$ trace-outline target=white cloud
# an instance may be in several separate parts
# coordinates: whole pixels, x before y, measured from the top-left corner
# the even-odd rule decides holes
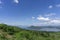
[[[32,17],[32,19],[35,19],[35,17]]]
[[[2,3],[2,1],[0,0],[0,6]]]
[[[55,4],[57,5],[49,5],[48,7],[49,9],[54,8],[60,8],[60,4]]]
[[[39,20],[38,24],[43,25],[43,26],[46,25],[46,26],[49,25],[60,25],[60,19],[57,19],[53,18],[53,19],[48,17],[40,16],[39,16],[35,19]],[[52,15],[52,14],[51,13],[51,15]],[[40,22],[41,23],[39,23],[39,22]]]
[[[19,3],[19,0],[14,0],[15,3]]]
[[[60,4],[58,4],[54,5],[54,7],[55,7],[59,8],[60,6]],[[49,5],[48,8],[53,8],[53,7],[53,5]]]
[[[2,8],[2,1],[0,0],[0,8]]]
[[[50,8],[50,9],[54,7],[51,5],[49,5],[48,8]]]
[[[55,7],[59,8],[60,6],[60,4],[55,4],[57,5],[52,6],[54,5],[49,5],[48,8],[50,9],[54,7]]]
[[[49,21],[50,20],[47,16],[47,18],[40,16],[38,16],[37,19],[40,20],[45,21]]]
[[[60,4],[57,4],[56,7],[60,7]]]
[[[2,1],[0,0],[0,4],[2,4]]]
[[[56,19],[57,20],[51,20],[50,23],[60,23],[60,20]]]

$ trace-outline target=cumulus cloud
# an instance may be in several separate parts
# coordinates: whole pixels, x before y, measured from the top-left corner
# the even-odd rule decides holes
[[[49,5],[48,8],[50,8],[50,9],[54,7],[51,5]]]
[[[19,3],[19,0],[14,0],[15,3]]]
[[[43,25],[59,25],[60,23],[60,19],[57,19],[53,18],[53,19],[48,17],[40,16],[39,16],[35,19],[39,20],[40,23],[38,24]],[[49,14],[52,15],[53,15],[53,14]],[[54,14],[54,15],[55,15],[56,14]],[[48,14],[48,16],[49,16],[49,15]]]
[[[50,20],[47,16],[47,18],[40,16],[38,16],[37,19],[40,20],[45,21],[49,21]]]

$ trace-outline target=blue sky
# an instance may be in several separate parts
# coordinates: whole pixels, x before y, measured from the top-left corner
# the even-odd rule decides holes
[[[40,25],[38,26],[45,25],[59,25],[60,23],[60,0],[0,0],[0,23],[5,23],[11,25]]]

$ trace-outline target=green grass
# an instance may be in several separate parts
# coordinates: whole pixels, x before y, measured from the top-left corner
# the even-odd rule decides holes
[[[16,26],[12,26],[4,24],[0,24],[0,40],[60,40],[60,32],[48,32],[36,31],[25,30],[17,27]]]

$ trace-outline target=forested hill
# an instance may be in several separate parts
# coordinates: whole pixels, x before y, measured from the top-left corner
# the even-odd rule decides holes
[[[0,40],[60,40],[60,32],[46,32],[38,31],[26,30],[19,28],[15,26],[12,26],[4,24],[0,24]]]

